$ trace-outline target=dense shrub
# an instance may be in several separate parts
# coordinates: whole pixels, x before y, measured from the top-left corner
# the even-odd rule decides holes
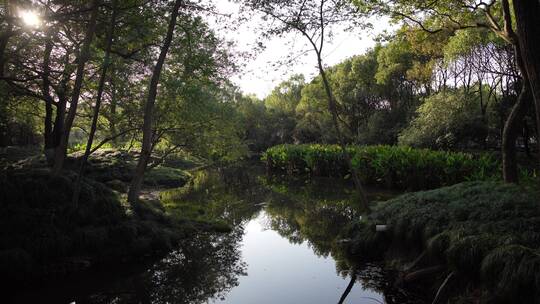
[[[482,180],[495,179],[499,174],[499,162],[487,154],[477,155],[455,152],[435,151],[427,149],[419,149],[403,146],[351,146],[347,148],[352,160],[352,164],[359,172],[360,176],[364,183],[382,185],[390,188],[407,189],[429,189],[470,180]],[[323,176],[346,177],[350,174],[340,147],[336,145],[325,145],[313,144],[311,145],[282,145],[273,147],[267,150],[263,156],[270,171],[277,172],[284,171],[290,174],[305,174],[313,176]]]
[[[467,182],[451,186],[429,191],[406,194],[378,205],[368,217],[358,222],[352,230],[353,242],[352,251],[356,256],[366,259],[381,258],[397,243],[404,244],[407,250],[425,250],[432,259],[446,264],[449,268],[467,276],[471,282],[479,284],[494,298],[494,303],[534,303],[540,296],[540,209],[537,196],[528,192],[517,186],[495,182]],[[372,227],[376,224],[386,224],[389,228],[388,232],[379,233]]]

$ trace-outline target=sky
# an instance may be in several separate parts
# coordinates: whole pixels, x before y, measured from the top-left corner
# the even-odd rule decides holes
[[[261,51],[254,51],[258,36],[257,29],[261,23],[259,18],[255,17],[243,23],[234,31],[220,31],[222,37],[236,43],[236,50],[251,53],[250,58],[240,59],[243,66],[240,72],[230,79],[246,94],[254,94],[261,99],[269,94],[276,85],[295,74],[304,74],[307,81],[311,80],[317,73],[315,53],[310,53],[300,57],[293,62],[286,65],[280,64],[291,54],[295,56],[309,49],[306,38],[296,33],[291,33],[281,37],[276,37],[264,42],[266,48]],[[333,40],[327,41],[323,51],[323,63],[328,66],[337,64],[347,58],[364,53],[368,49],[375,45],[374,38],[383,31],[391,29],[387,19],[371,19],[374,28],[355,32],[349,32],[337,29],[333,31],[334,35]],[[222,0],[217,3],[217,8],[220,12],[234,15],[238,13],[239,6],[228,1]]]

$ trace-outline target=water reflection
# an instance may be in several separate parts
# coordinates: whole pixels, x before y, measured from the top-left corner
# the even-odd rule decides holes
[[[337,303],[349,283],[349,277],[336,275],[336,264],[333,258],[315,255],[307,242],[292,244],[287,238],[283,238],[277,231],[270,229],[268,225],[274,217],[263,210],[259,215],[247,225],[241,249],[243,259],[247,264],[247,276],[239,277],[239,286],[235,288],[222,300],[216,302],[223,304],[245,304],[256,303],[260,304],[291,303],[300,304]],[[368,290],[358,283],[351,292],[344,303],[369,303],[368,299],[382,300],[382,296],[376,290]]]
[[[149,263],[142,267],[138,265],[131,266],[126,269],[90,274],[82,277],[60,282],[29,291],[22,291],[10,301],[14,303],[91,303],[95,304],[118,303],[187,303],[194,304],[207,303],[209,299],[222,297],[230,290],[238,285],[238,277],[245,274],[246,265],[240,259],[239,243],[244,232],[241,226],[231,233],[227,234],[201,234],[182,244],[179,249],[172,252],[157,262]]]
[[[266,179],[258,167],[244,168],[236,167],[226,170],[201,171],[188,187],[164,193],[161,200],[174,214],[198,219],[223,221],[234,226],[231,233],[200,233],[185,241],[176,250],[159,260],[102,272],[48,285],[42,288],[21,292],[12,299],[14,303],[173,303],[197,304],[201,303],[260,304],[291,303],[299,304],[354,303],[415,303],[391,286],[388,273],[375,265],[358,265],[348,260],[342,241],[347,224],[359,214],[350,189],[334,181],[278,183]],[[392,194],[371,191],[372,197],[381,198]]]

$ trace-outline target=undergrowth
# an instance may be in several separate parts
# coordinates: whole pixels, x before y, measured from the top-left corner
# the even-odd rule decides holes
[[[378,205],[370,216],[356,224],[353,230],[354,239],[352,251],[355,255],[363,259],[374,259],[383,257],[393,244],[400,243],[411,249],[426,250],[432,259],[441,261],[451,269],[466,275],[473,282],[477,282],[494,302],[505,303],[534,303],[540,296],[540,209],[538,197],[517,186],[493,182],[467,182],[452,186],[429,191],[406,194]],[[376,224],[386,224],[390,228],[388,232],[381,233],[372,228]]]
[[[153,253],[170,250],[175,243],[193,228],[189,222],[174,222],[167,216],[159,202],[142,201],[135,204],[128,204],[122,196],[105,185],[88,178],[82,180],[80,201],[77,206],[72,205],[73,186],[76,174],[66,170],[62,176],[52,177],[47,169],[7,169],[0,173],[0,269],[6,282],[26,281],[75,272],[92,264],[123,259],[138,259]]]
[[[455,152],[437,151],[426,149],[419,149],[403,146],[349,146],[347,150],[351,157],[353,167],[357,169],[362,181],[367,184],[384,186],[388,188],[413,190],[430,189],[454,184],[465,181],[480,180],[497,180],[500,175],[500,164],[494,157],[486,153],[477,155],[467,153]],[[279,145],[269,149],[262,155],[270,172],[285,172],[292,175],[327,176],[343,178],[348,178],[350,173],[341,149],[338,145],[328,145],[313,144],[309,145]]]

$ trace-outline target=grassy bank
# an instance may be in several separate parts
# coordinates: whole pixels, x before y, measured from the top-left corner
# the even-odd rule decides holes
[[[500,164],[495,158],[487,154],[475,155],[457,152],[435,151],[427,149],[418,149],[402,146],[349,146],[348,151],[352,159],[352,164],[358,171],[363,182],[367,184],[384,186],[388,188],[416,190],[425,189],[431,189],[470,180],[486,180],[497,179],[500,174]],[[350,174],[340,147],[336,145],[325,145],[314,144],[310,145],[281,145],[270,148],[264,153],[263,158],[270,172],[285,173],[293,175],[322,176],[329,176],[341,178],[347,178]]]
[[[108,184],[118,190],[126,190],[136,166],[137,155],[133,153],[112,149],[103,149],[93,153],[89,160],[88,165],[85,171],[85,176],[91,179]],[[189,178],[188,174],[180,168],[162,165],[158,165],[150,169],[145,173],[144,182],[144,186],[149,187],[162,187],[171,188],[183,186]],[[69,167],[76,170],[78,164],[76,160],[82,153],[75,153],[70,155]]]
[[[378,205],[370,216],[356,224],[351,235],[354,239],[352,243],[351,251],[357,258],[365,260],[388,259],[392,253],[399,252],[401,257],[408,256],[404,253],[425,252],[422,266],[445,265],[440,274],[453,271],[455,275],[451,285],[458,285],[457,294],[464,294],[464,290],[479,290],[486,301],[490,303],[535,303],[540,296],[540,210],[538,195],[528,192],[517,186],[492,182],[467,182],[448,187],[429,191],[406,194]],[[385,232],[375,232],[375,224],[385,224],[389,229]],[[469,282],[465,287],[458,282]],[[431,283],[440,281],[431,279]]]
[[[67,168],[60,177],[51,176],[42,156],[25,154],[24,158],[5,159],[0,175],[0,267],[2,281],[11,284],[18,282],[31,281],[78,272],[98,264],[137,260],[170,250],[182,239],[200,230],[214,229],[212,225],[204,222],[177,218],[152,195],[136,204],[128,204],[125,194],[135,163],[134,155],[114,150],[102,150],[96,152],[90,159],[82,181],[80,202],[77,206],[72,205],[73,186],[76,178],[75,171],[78,167],[74,154],[68,159]],[[157,166],[145,175],[145,186],[147,190],[177,187],[184,185],[190,176],[181,169],[162,166]]]
[[[0,265],[4,280],[26,280],[69,273],[90,267],[94,263],[109,260],[139,258],[157,251],[168,250],[182,236],[183,228],[168,219],[164,212],[150,203],[145,202],[132,206],[122,201],[118,193],[114,192],[103,184],[89,179],[83,181],[79,206],[72,206],[71,200],[75,175],[70,173],[60,177],[51,177],[46,170],[32,170],[8,171],[1,173],[0,182],[3,190],[0,196]]]

